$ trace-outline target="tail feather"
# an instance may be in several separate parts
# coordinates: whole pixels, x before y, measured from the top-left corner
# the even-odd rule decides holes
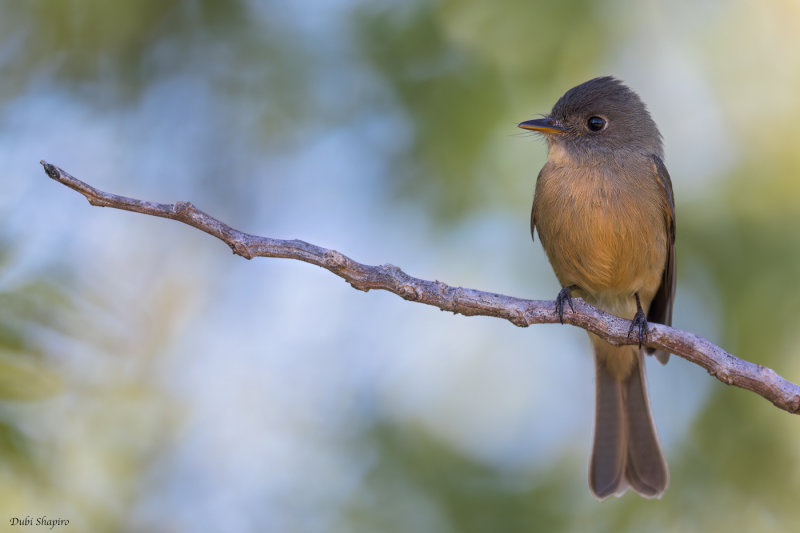
[[[624,477],[626,459],[625,455],[626,439],[621,383],[610,375],[602,364],[597,363],[596,372],[596,401],[594,441],[590,464],[589,481],[590,489],[597,498],[602,500],[614,494],[623,492],[627,487]]]
[[[599,500],[612,495],[622,495],[629,487],[643,496],[649,498],[660,497],[668,483],[668,471],[649,408],[642,352],[633,346],[614,347],[600,340],[594,342],[596,371],[596,409],[594,439],[589,476],[590,489]]]
[[[624,384],[625,409],[627,413],[628,443],[626,469],[626,477],[631,487],[642,496],[649,498],[661,497],[667,486],[669,477],[667,467],[652,418],[647,391],[643,357],[640,351],[637,362],[637,368]]]

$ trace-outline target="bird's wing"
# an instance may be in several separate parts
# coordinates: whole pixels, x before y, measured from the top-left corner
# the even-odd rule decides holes
[[[532,240],[535,241],[535,236],[536,214],[536,209],[535,192],[534,195],[534,200],[531,213],[530,229],[531,233]],[[542,171],[545,169],[543,168],[539,173],[537,177],[537,183],[536,181],[537,186],[541,177]]]
[[[651,303],[647,317],[647,321],[671,325],[672,317],[672,310],[676,284],[675,271],[675,209],[672,185],[670,176],[663,162],[660,157],[653,155],[652,157],[656,178],[662,187],[666,198],[664,213],[664,220],[668,234],[667,255],[662,281]],[[669,355],[660,351],[655,354],[662,363],[666,363]],[[648,353],[654,353],[656,350],[648,349]]]

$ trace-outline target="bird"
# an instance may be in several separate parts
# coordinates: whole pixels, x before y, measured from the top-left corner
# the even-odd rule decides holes
[[[631,320],[629,335],[638,334],[638,345],[613,346],[595,334],[589,333],[594,352],[596,393],[594,431],[589,470],[589,489],[599,501],[612,495],[621,496],[630,488],[645,498],[661,498],[669,482],[669,472],[650,409],[645,372],[644,351],[666,364],[670,354],[650,348],[642,349],[649,322],[671,325],[675,286],[675,209],[671,179],[665,165],[662,137],[645,104],[637,94],[614,76],[593,78],[568,90],[544,117],[519,123],[520,128],[542,134],[548,146],[548,157],[536,180],[531,218],[531,236],[537,234],[562,289],[555,301],[560,322],[574,295],[611,314]]]

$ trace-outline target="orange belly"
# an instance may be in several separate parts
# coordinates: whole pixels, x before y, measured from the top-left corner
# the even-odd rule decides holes
[[[656,187],[647,187],[646,182],[632,183],[602,173],[574,176],[568,172],[561,174],[552,171],[549,176],[542,175],[537,186],[534,208],[535,222],[543,247],[562,286],[577,285],[581,291],[577,294],[608,311],[629,318],[635,313],[634,293],[638,293],[646,310],[660,284],[667,256],[667,238],[663,212],[663,199]]]

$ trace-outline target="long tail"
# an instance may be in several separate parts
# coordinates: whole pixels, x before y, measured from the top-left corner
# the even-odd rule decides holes
[[[621,495],[629,487],[645,498],[659,498],[668,485],[668,468],[664,458],[649,407],[642,350],[632,346],[615,347],[593,337],[596,369],[596,411],[594,439],[589,476],[590,489],[597,498],[602,500],[614,494]]]

